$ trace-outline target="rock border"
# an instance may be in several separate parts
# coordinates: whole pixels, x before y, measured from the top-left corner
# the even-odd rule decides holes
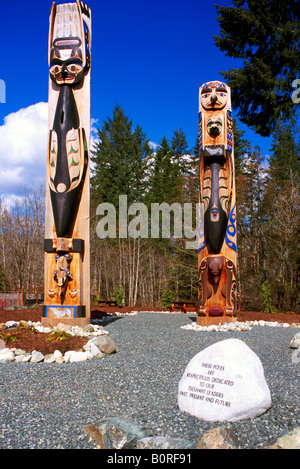
[[[225,426],[217,426],[200,435],[198,440],[190,441],[185,439],[168,436],[159,436],[154,434],[147,428],[122,416],[109,416],[102,419],[85,427],[85,433],[89,436],[90,440],[98,444],[97,449],[119,450],[138,449],[178,450],[207,449],[242,449],[242,445],[233,431]],[[300,427],[295,427],[294,429],[286,431],[275,440],[260,446],[258,449],[300,449]],[[191,462],[183,456],[179,459],[171,459],[172,462]],[[124,460],[111,460],[110,462],[120,463]],[[188,451],[184,454],[188,456]]]
[[[83,328],[76,326],[71,326],[61,323],[52,328],[43,326],[41,322],[23,321],[8,321],[1,326],[5,329],[12,330],[22,324],[35,330],[40,333],[49,333],[57,331],[64,331],[73,336],[87,339],[87,343],[83,346],[83,350],[79,351],[68,351],[63,354],[57,349],[51,354],[44,355],[40,352],[36,350],[29,352],[16,348],[11,348],[5,347],[5,342],[0,340],[0,363],[10,362],[51,363],[72,363],[84,361],[95,358],[103,358],[105,354],[110,354],[116,352],[116,346],[114,340],[110,337],[108,332],[103,329],[103,326],[96,324],[89,324]]]
[[[280,323],[276,321],[255,320],[253,321],[238,322],[233,322],[216,325],[201,326],[194,322],[181,327],[181,329],[186,330],[190,330],[200,332],[221,332],[244,331],[250,331],[253,326],[257,326],[264,327],[264,326],[271,327],[294,328],[300,328],[300,323],[291,323],[293,324],[285,323]]]

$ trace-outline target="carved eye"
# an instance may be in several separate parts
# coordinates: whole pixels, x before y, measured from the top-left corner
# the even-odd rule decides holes
[[[82,66],[78,64],[71,64],[67,66],[67,69],[69,73],[73,74],[77,74],[82,71]]]
[[[58,65],[55,65],[50,68],[50,73],[55,76],[59,74],[60,73],[61,73],[62,66]]]

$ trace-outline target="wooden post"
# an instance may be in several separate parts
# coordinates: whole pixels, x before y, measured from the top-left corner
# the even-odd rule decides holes
[[[44,239],[45,262],[45,287],[42,323],[54,326],[59,322],[77,325],[84,325],[90,322],[90,214],[89,152],[90,142],[90,75],[91,53],[91,11],[82,1],[57,5],[53,3],[50,15],[49,36],[49,82],[48,129],[45,240]]]
[[[231,91],[227,85],[218,81],[213,81],[201,85],[199,92],[199,133],[200,167],[200,201],[203,212],[200,224],[200,230],[198,257],[199,285],[199,297],[197,323],[201,325],[216,324],[236,321],[236,282],[237,260],[236,219],[236,203],[234,157],[233,137],[231,107]]]

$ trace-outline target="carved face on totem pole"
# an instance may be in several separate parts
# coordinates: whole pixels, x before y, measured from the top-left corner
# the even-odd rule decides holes
[[[213,81],[203,84],[199,92],[199,131],[200,153],[200,200],[203,204],[204,217],[202,226],[200,226],[199,271],[200,313],[206,315],[228,315],[234,308],[235,299],[231,292],[235,279],[229,272],[227,265],[232,265],[234,272],[236,261],[235,192],[231,103],[230,88],[224,83],[217,81]],[[228,286],[230,281],[230,292]]]
[[[72,85],[79,82],[83,77],[84,70],[81,47],[81,40],[78,38],[59,38],[54,40],[52,49],[50,55],[50,68],[49,70],[51,79],[57,84],[60,85],[65,84]]]
[[[213,110],[215,111],[218,110],[223,109],[227,102],[227,94],[228,92],[225,84],[220,82],[210,82],[203,85],[201,91],[201,104],[204,110]]]

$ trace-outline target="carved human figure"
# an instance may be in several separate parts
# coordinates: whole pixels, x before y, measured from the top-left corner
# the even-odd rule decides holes
[[[63,304],[64,299],[68,283],[70,281],[74,278],[70,271],[70,263],[72,260],[72,255],[68,253],[63,255],[57,254],[56,257],[56,269],[54,272],[54,280],[58,283],[58,288],[59,296],[61,300],[61,304]]]

